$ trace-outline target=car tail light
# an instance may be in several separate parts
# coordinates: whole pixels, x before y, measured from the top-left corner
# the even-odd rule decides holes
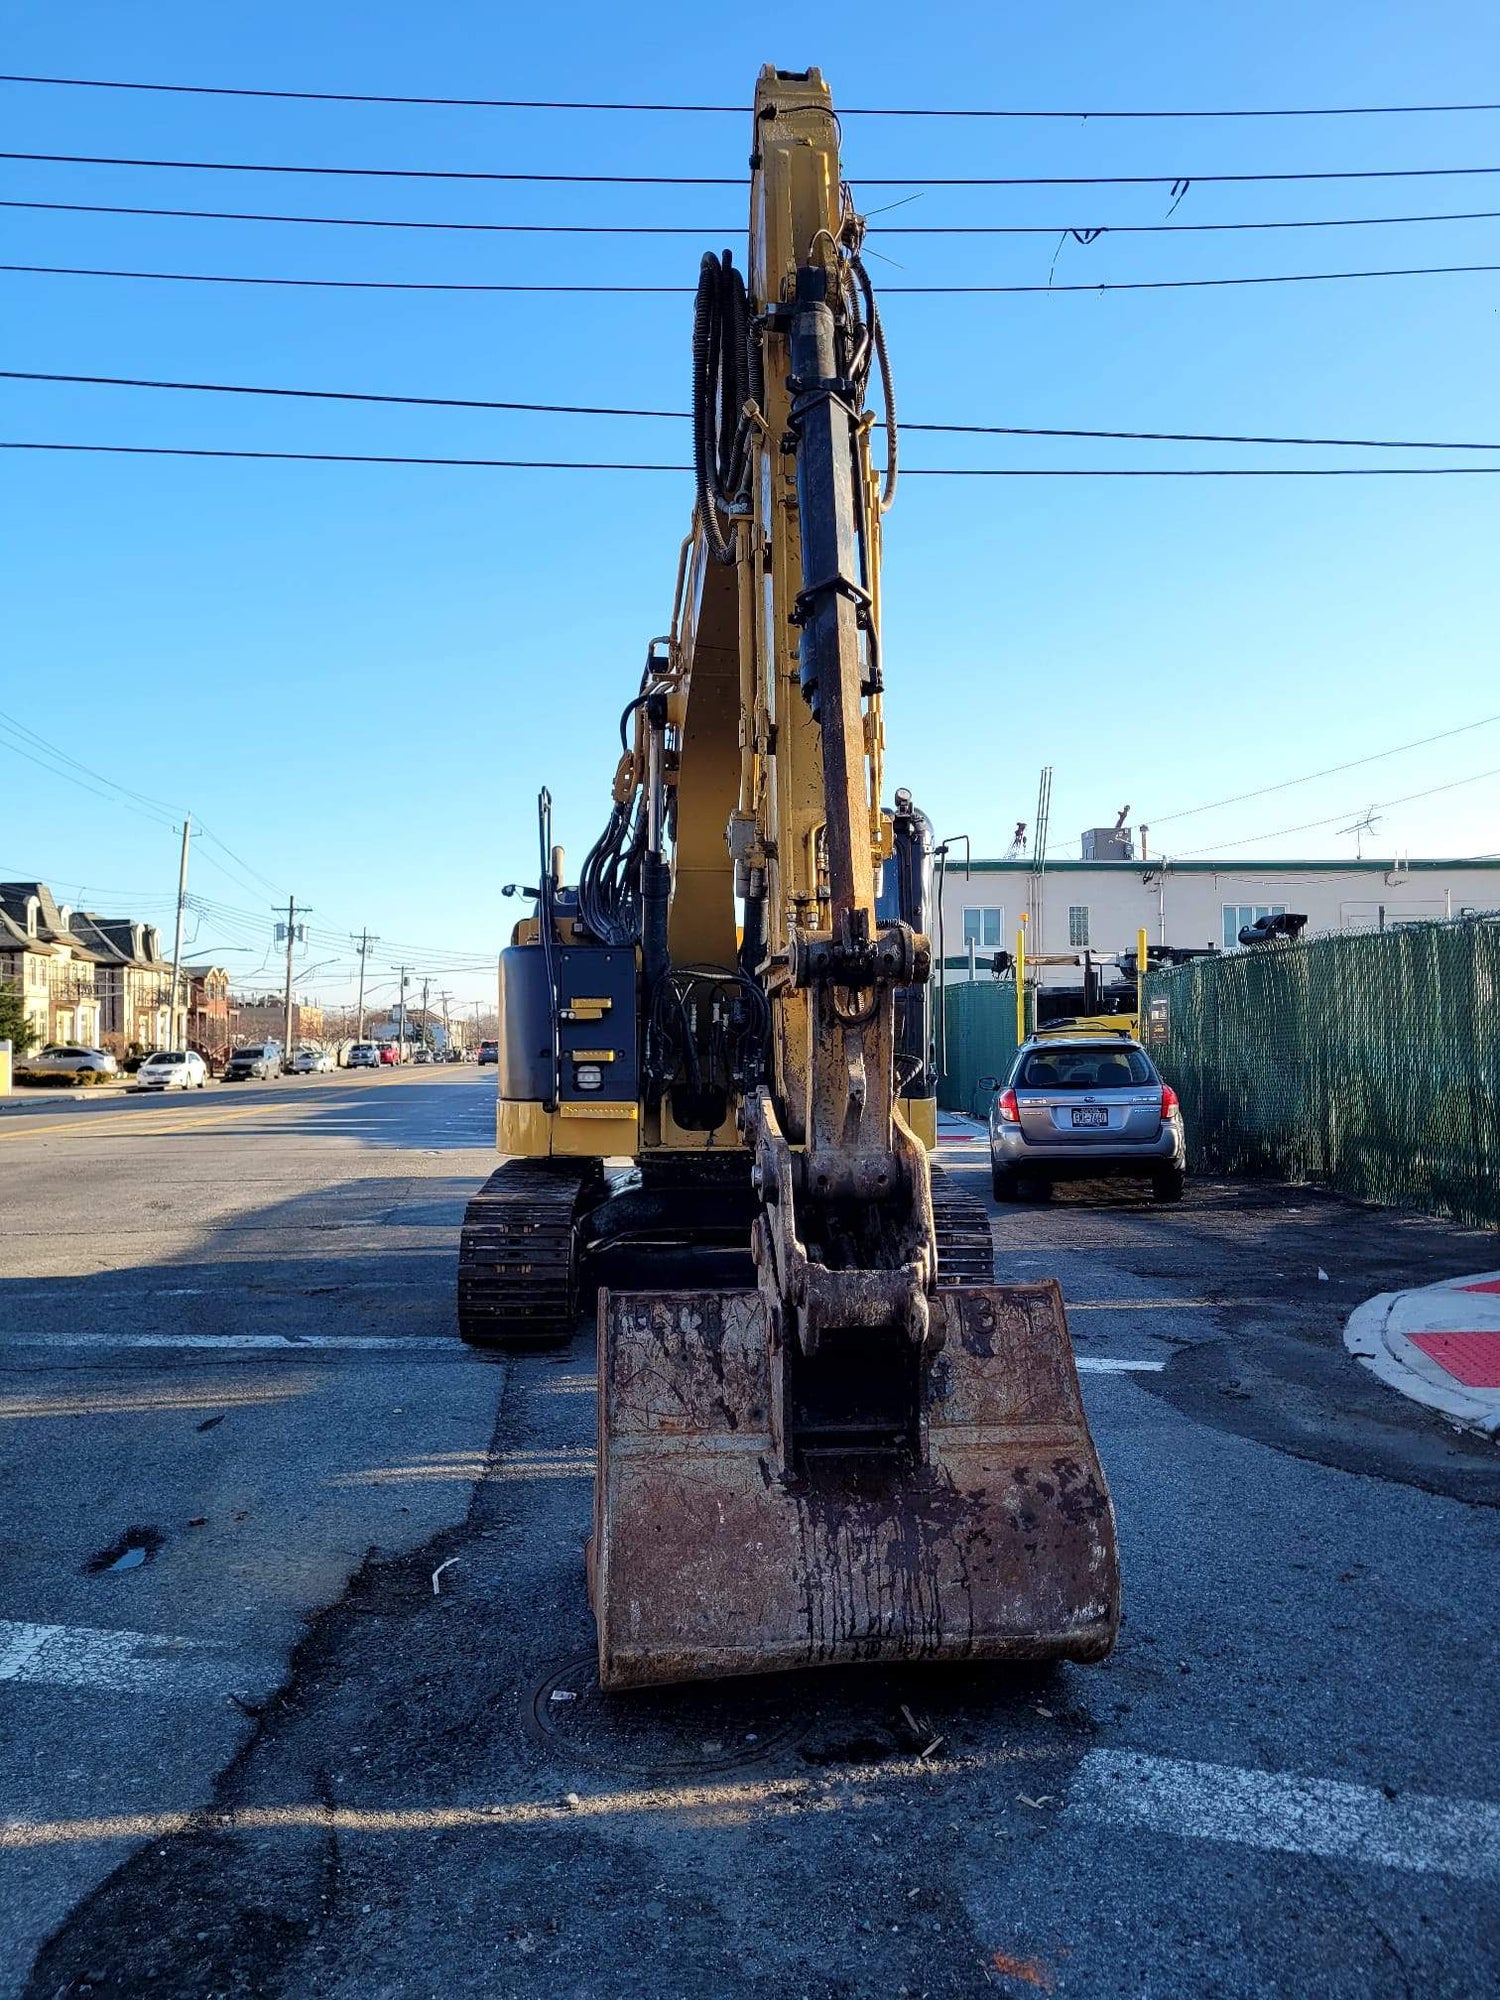
[[[1019,1109],[1014,1089],[1008,1088],[1000,1093],[997,1100],[997,1110],[1001,1123],[1018,1124],[1020,1119]]]
[[[1169,1119],[1180,1115],[1180,1106],[1177,1094],[1170,1085],[1164,1083],[1162,1087],[1161,1117],[1164,1122]]]

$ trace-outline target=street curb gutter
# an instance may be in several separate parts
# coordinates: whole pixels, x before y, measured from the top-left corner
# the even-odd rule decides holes
[[[1500,1398],[1493,1393],[1468,1392],[1392,1323],[1404,1304],[1420,1294],[1402,1291],[1380,1294],[1357,1307],[1346,1323],[1343,1338],[1346,1349],[1383,1382],[1411,1399],[1432,1408],[1456,1424],[1492,1437],[1500,1435]]]

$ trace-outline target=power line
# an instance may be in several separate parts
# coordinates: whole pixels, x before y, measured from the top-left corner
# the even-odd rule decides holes
[[[687,102],[494,98],[269,88],[0,73],[0,83],[266,100],[372,104],[422,107],[663,114],[749,115],[750,105]],[[1165,120],[1420,115],[1492,112],[1500,109],[1500,104],[1478,103],[1372,105],[1279,108],[1175,109],[1097,109],[1093,110],[884,106],[840,106],[838,116],[984,120]]]
[[[0,209],[181,219],[202,219],[338,227],[492,234],[683,237],[721,239],[743,234],[743,225],[718,230],[697,225],[586,223],[523,223],[336,216],[9,199],[0,201]],[[871,225],[866,236],[1082,236],[1090,240],[1109,234],[1207,233],[1407,225],[1500,219],[1500,210],[1391,216],[1099,225],[1086,228],[1068,224]]]
[[[1322,828],[1349,817],[1351,808],[1321,819],[1225,842],[1217,842],[1213,850],[1203,850],[1216,854],[1226,848],[1238,847],[1284,836],[1288,834]],[[1483,780],[1500,777],[1500,769],[1492,769],[1438,785],[1418,792],[1389,800],[1377,802],[1366,810],[1377,811],[1435,796]]]
[[[1189,816],[1194,816],[1258,798],[1379,761],[1500,722],[1500,715],[1493,715],[1464,725],[1310,773],[1197,807],[1153,816],[1150,824],[1154,827]]]
[[[293,174],[362,178],[432,180],[495,183],[536,183],[593,185],[748,186],[744,176],[722,177],[612,174],[525,173],[471,170],[344,166],[159,159],[128,156],[102,156],[0,151],[0,158],[41,163],[81,164],[200,171]]]
[[[747,177],[555,173],[167,159],[0,150],[0,158],[37,163],[80,164],[178,170],[497,183],[746,187]],[[1193,185],[1214,185],[1469,177],[1500,174],[1500,166],[1483,166],[1239,172],[1235,173],[1060,176],[938,176],[912,172],[902,176],[856,177],[863,188],[1147,186],[1186,188]]]
[[[689,464],[661,462],[588,461],[255,450],[175,446],[120,445],[83,442],[0,440],[0,450],[200,459],[592,472],[640,472],[681,474],[693,470]],[[1247,467],[1038,468],[1024,467],[902,467],[913,477],[980,478],[1291,478],[1483,476],[1500,473],[1500,465],[1461,466]]]
[[[1496,208],[1476,208],[1439,216],[1311,216],[1306,220],[1258,222],[1101,222],[1092,228],[1077,228],[1072,224],[1043,224],[1039,222],[925,222],[921,224],[871,224],[865,236],[1077,236],[1084,239],[1084,249],[1099,236],[1202,236],[1230,230],[1367,230],[1371,228],[1391,228],[1403,222],[1494,222],[1500,215]]]
[[[355,218],[96,204],[0,200],[0,208],[172,218],[308,224],[330,226],[514,234],[567,235],[680,236],[707,237],[712,240],[745,233],[743,223],[730,230],[705,229],[697,225],[545,224]]]
[[[43,769],[109,803],[115,804],[159,825],[177,828],[181,817],[169,804],[129,788],[84,764],[10,715],[0,710],[0,745],[28,759]],[[199,820],[196,831],[245,872],[270,888],[275,888]],[[252,884],[235,874],[200,846],[200,857],[245,888]]]
[[[0,379],[52,383],[385,405],[640,419],[688,420],[689,412],[647,407],[584,405],[191,381],[0,369]],[[938,434],[1076,438],[1098,440],[1147,441],[1391,449],[1496,451],[1500,444],[1433,440],[1279,436],[1264,434],[1166,433],[1155,431],[915,422],[902,418],[901,431]]]
[[[175,828],[180,822],[180,816],[166,803],[135,792],[80,762],[8,714],[0,714],[0,745],[84,790],[158,824]]]
[[[208,273],[0,263],[2,273],[284,288],[413,293],[503,295],[690,296],[694,286],[599,283],[511,283],[342,279],[272,275]],[[1500,263],[1188,279],[1046,284],[921,285],[883,284],[880,296],[915,296],[941,300],[953,296],[1082,294],[1234,287],[1500,272]]]
[[[237,284],[286,288],[435,293],[628,295],[692,295],[694,286],[658,285],[495,283],[338,279],[232,274],[213,274],[20,264],[0,264],[0,272],[212,284]]]

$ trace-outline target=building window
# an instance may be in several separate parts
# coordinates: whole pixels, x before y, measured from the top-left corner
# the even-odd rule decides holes
[[[1267,917],[1285,914],[1286,905],[1222,905],[1223,921],[1223,942],[1226,949],[1238,948],[1240,929]]]
[[[966,951],[970,944],[981,949],[995,949],[1002,945],[1004,928],[1004,906],[972,906],[963,908],[963,940]]]
[[[1089,906],[1070,906],[1068,918],[1069,932],[1069,945],[1073,948],[1088,948],[1090,944],[1089,917]]]

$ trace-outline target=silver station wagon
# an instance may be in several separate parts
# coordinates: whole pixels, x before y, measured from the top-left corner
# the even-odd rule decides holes
[[[1157,1202],[1179,1201],[1184,1189],[1185,1141],[1177,1094],[1162,1078],[1144,1049],[1126,1034],[1094,1033],[1034,1035],[1018,1052],[1007,1077],[996,1082],[988,1119],[994,1195],[1007,1202],[1029,1191],[1045,1198],[1056,1180],[1128,1176],[1147,1178]]]

